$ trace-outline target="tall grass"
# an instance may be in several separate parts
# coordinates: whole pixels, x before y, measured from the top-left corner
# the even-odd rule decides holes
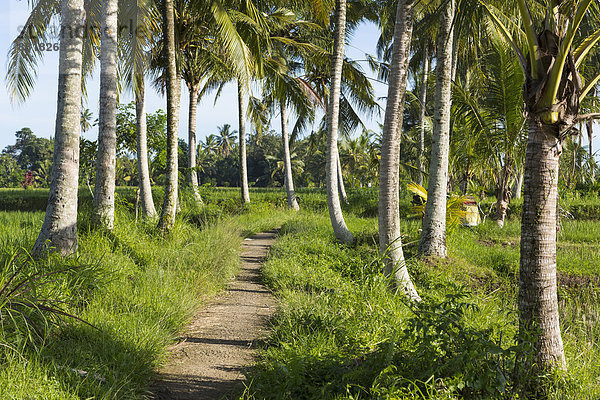
[[[137,221],[126,205],[119,205],[114,232],[109,233],[90,229],[87,209],[83,206],[79,217],[80,235],[78,255],[66,260],[54,257],[27,265],[32,270],[58,270],[66,264],[75,268],[68,276],[58,278],[50,285],[59,292],[68,312],[75,314],[90,325],[65,317],[59,327],[52,328],[38,345],[20,347],[18,352],[8,349],[11,339],[6,328],[9,321],[2,321],[0,332],[0,347],[0,399],[70,399],[79,398],[141,399],[147,395],[156,369],[164,360],[166,346],[173,342],[193,313],[220,290],[234,275],[238,267],[241,237],[281,225],[289,213],[268,204],[255,204],[249,209],[241,209],[232,216],[221,210],[213,217],[207,219],[200,216],[202,210],[185,210],[178,219],[173,232],[166,237],[158,235],[153,222]],[[43,218],[43,213],[0,212],[0,262],[7,259],[19,248],[30,249],[35,240]]]
[[[409,258],[409,269],[424,300],[421,305],[410,304],[400,296],[389,291],[377,250],[375,220],[348,216],[348,225],[361,238],[356,246],[348,247],[335,243],[326,214],[304,213],[285,224],[264,270],[265,280],[279,298],[280,307],[273,321],[273,330],[255,367],[248,374],[244,399],[357,399],[362,398],[447,399],[518,398],[519,389],[513,376],[519,351],[528,351],[527,345],[515,341],[519,318],[516,311],[519,225],[511,220],[502,231],[493,222],[474,229],[459,228],[449,236],[450,259],[436,263]],[[596,286],[578,287],[562,285],[560,289],[561,321],[569,368],[568,373],[544,378],[548,397],[555,399],[594,399],[600,397],[598,385],[600,350],[597,324],[600,311]],[[403,226],[406,243],[418,237],[416,221],[406,221]],[[569,221],[565,232],[584,230],[586,222]],[[599,267],[588,264],[587,274],[597,276]],[[560,249],[558,258],[571,256]],[[563,275],[571,272],[559,264]]]

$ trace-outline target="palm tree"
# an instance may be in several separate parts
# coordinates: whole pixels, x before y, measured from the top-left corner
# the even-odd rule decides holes
[[[178,44],[182,77],[188,88],[189,93],[188,158],[188,179],[198,206],[203,203],[198,188],[198,182],[196,168],[196,131],[197,105],[200,98],[216,85],[229,81],[236,70],[227,62],[237,56],[237,54],[228,53],[229,47],[223,44],[223,40],[215,39],[219,37],[217,29],[220,25],[214,23],[215,13],[211,10],[212,4],[208,2],[178,2],[177,7],[177,18]],[[242,53],[246,52],[245,43],[241,42],[237,48],[242,47]],[[237,38],[237,31],[231,27],[229,31]],[[247,192],[247,178],[245,188]],[[242,196],[246,199],[250,196]]]
[[[286,191],[288,208],[298,211],[300,208],[297,201],[295,193],[293,179],[291,155],[290,153],[289,134],[287,126],[287,120],[286,103],[285,99],[280,99],[280,106],[281,127],[282,133],[282,147],[284,151],[284,161],[285,171],[284,180]]]
[[[273,53],[265,62],[265,72],[266,78],[263,85],[263,99],[269,110],[279,108],[280,113],[284,174],[284,179],[288,207],[294,210],[300,210],[295,194],[290,146],[290,133],[288,127],[288,108],[292,109],[296,114],[310,117],[314,115],[313,104],[319,104],[318,96],[311,89],[308,84],[298,77],[293,76],[293,70],[298,68],[299,64],[288,60],[289,52],[282,45],[272,49]]]
[[[454,15],[455,11],[455,0],[449,0],[441,13],[440,29],[437,46],[436,83],[434,120],[428,190],[428,199],[425,210],[419,247],[419,254],[427,256],[445,258],[447,254],[445,233],[446,227],[446,199],[448,180],[449,145],[450,127],[452,59]]]
[[[93,118],[93,115],[91,111],[87,108],[85,108],[81,113],[81,119],[80,123],[81,127],[81,131],[85,133],[91,129],[93,125],[91,122]]]
[[[174,226],[177,209],[178,199],[178,120],[180,100],[180,80],[176,63],[175,22],[173,0],[164,0],[163,5],[163,34],[165,46],[163,50],[167,63],[166,74],[167,108],[167,178],[163,206],[158,226],[162,233],[168,233]]]
[[[135,97],[136,113],[136,146],[140,202],[142,209],[143,218],[153,218],[157,215],[152,195],[148,154],[148,140],[146,106],[146,71],[149,66],[149,54],[148,49],[154,46],[160,35],[161,21],[160,14],[154,0],[136,0],[121,5],[119,11],[120,21],[134,21],[137,29],[129,30],[119,36],[119,63],[120,73],[126,86],[132,90]]]
[[[584,85],[578,72],[590,51],[600,41],[600,29],[589,34],[580,29],[586,17],[593,29],[598,28],[594,13],[590,12],[592,0],[577,0],[569,3],[570,7],[562,7],[559,1],[549,0],[544,19],[536,22],[533,17],[526,0],[517,0],[523,30],[518,27],[518,33],[526,39],[526,49],[522,49],[515,38],[502,22],[504,16],[487,4],[485,8],[494,24],[511,46],[521,64],[525,76],[524,97],[529,127],[524,172],[524,195],[521,229],[519,284],[519,329],[523,337],[531,337],[535,351],[524,353],[525,367],[540,371],[547,371],[556,368],[565,368],[565,358],[560,330],[556,280],[556,233],[558,193],[557,188],[559,159],[563,140],[577,123],[598,117],[598,114],[584,115],[579,114],[579,105],[590,91],[600,80],[600,74],[588,77]],[[540,33],[536,32],[536,27],[542,27]]]
[[[246,120],[247,114],[245,100],[245,91],[244,84],[238,80],[237,82],[238,90],[238,107],[239,129],[239,145],[240,143],[239,152],[240,173],[241,183],[240,181],[241,190],[241,195],[242,203],[250,203],[250,200],[248,184],[247,157],[246,152]]]
[[[204,149],[209,155],[213,155],[217,154],[219,147],[219,143],[218,145],[219,140],[217,136],[213,134],[209,134],[205,139],[203,144],[202,145]]]
[[[99,134],[98,141],[97,164],[96,180],[92,213],[92,220],[102,228],[110,230],[114,227],[116,155],[116,141],[117,81],[117,64],[118,0],[104,0],[102,4],[101,66],[100,89]]]
[[[228,124],[224,124],[223,126],[217,127],[218,133],[216,136],[216,140],[217,146],[222,157],[228,157],[233,148],[233,145],[235,142],[237,130],[230,131],[231,126]]]
[[[425,131],[426,121],[427,87],[429,72],[429,46],[427,43],[424,50],[421,82],[421,86],[419,92],[420,115],[419,122],[419,142],[416,166],[418,170],[417,181],[418,185],[423,185],[423,172],[424,168],[423,161],[425,149]]]
[[[274,163],[274,167],[272,168],[271,177],[272,181],[276,175],[282,175],[284,178],[284,184],[285,186],[286,165],[286,155],[282,146],[281,148],[277,148],[277,152],[273,154],[264,155],[266,159]],[[290,163],[290,167],[293,176],[298,176],[304,172],[305,165],[298,153],[294,147],[294,145],[291,145],[289,153]]]
[[[34,254],[38,254],[48,251],[56,251],[63,255],[67,255],[77,251],[77,205],[79,158],[79,139],[80,129],[82,58],[83,38],[78,34],[62,34],[60,40],[59,67],[58,100],[56,123],[54,155],[50,192],[46,213],[42,227],[33,249]],[[83,0],[63,0],[61,4],[61,28],[64,33],[73,32],[74,27],[84,26],[85,14]]]
[[[454,85],[454,104],[455,126],[458,125],[462,128],[455,129],[453,141],[456,146],[455,157],[469,154],[471,159],[459,162],[472,170],[465,172],[465,185],[475,167],[477,163],[480,169],[488,169],[485,174],[497,183],[496,219],[499,226],[503,226],[506,213],[512,194],[510,183],[516,176],[524,155],[525,133],[525,121],[522,97],[520,93],[524,78],[517,60],[512,57],[510,49],[496,37],[491,37],[490,49],[481,59],[481,76],[470,80],[471,87],[465,87],[461,82]]]
[[[338,193],[338,161],[339,161],[337,144],[338,140],[338,127],[342,73],[344,53],[346,21],[346,0],[336,0],[333,57],[331,79],[330,96],[327,113],[327,123],[328,133],[326,167],[327,183],[327,199],[330,218],[335,236],[340,242],[349,244],[354,242],[354,237],[347,227],[343,215],[340,201]]]
[[[156,211],[152,195],[148,158],[147,131],[145,91],[145,78],[143,73],[140,72],[136,74],[135,96],[136,110],[137,151],[137,158],[140,196],[143,215],[146,218],[153,219],[156,215]]]
[[[380,252],[384,255],[385,269],[386,275],[393,277],[397,286],[410,298],[414,300],[421,300],[409,276],[404,257],[400,231],[399,198],[399,171],[400,129],[402,125],[404,97],[408,72],[408,64],[412,32],[413,4],[412,0],[398,0],[394,35],[394,39],[389,79],[387,101],[384,124],[381,153],[379,191],[379,236]]]

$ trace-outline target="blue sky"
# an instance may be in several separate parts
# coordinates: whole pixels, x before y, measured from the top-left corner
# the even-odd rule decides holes
[[[5,82],[7,52],[10,44],[26,20],[28,13],[27,0],[7,0],[8,6],[0,9],[0,53],[4,59],[0,79],[0,118],[2,129],[0,136],[0,149],[15,142],[14,132],[24,127],[30,127],[36,136],[47,137],[53,136],[56,111],[58,72],[58,52],[51,51],[46,53],[43,64],[40,65],[38,78],[32,94],[24,104],[11,105]],[[216,131],[217,126],[228,123],[237,130],[237,92],[234,86],[229,84],[215,104],[213,96],[208,96],[199,103],[197,133],[200,139]],[[352,38],[347,50],[348,56],[354,59],[364,59],[365,52],[374,53],[378,35],[375,25],[362,25]],[[99,79],[96,77],[87,84],[88,95],[84,107],[89,108],[97,117]],[[180,122],[180,136],[187,139],[187,111],[189,102],[187,89],[182,84],[182,92]],[[148,90],[148,112],[166,108],[166,99],[158,95],[152,88]],[[386,86],[374,83],[378,97],[386,96]],[[122,93],[119,100],[123,103],[128,103],[133,99],[131,93]],[[97,130],[93,129],[84,136],[91,139],[97,138]],[[367,123],[373,129],[378,129],[377,120],[372,120]]]
[[[15,131],[28,126],[38,137],[53,137],[56,111],[58,70],[58,52],[51,51],[46,53],[44,61],[40,66],[37,83],[30,98],[23,104],[11,105],[4,78],[6,74],[6,56],[10,44],[26,20],[28,13],[28,0],[5,0],[4,7],[0,9],[0,53],[4,58],[0,79],[0,118],[2,129],[0,133],[0,149],[15,142]],[[214,97],[210,96],[201,101],[198,108],[197,134],[200,140],[208,135],[217,132],[216,127],[228,123],[237,129],[237,93],[234,85],[229,85],[215,104]],[[378,35],[377,28],[372,24],[362,24],[347,41],[346,55],[354,60],[364,60],[365,53],[374,54]],[[94,78],[87,83],[88,96],[84,106],[90,109],[97,117],[99,78]],[[187,139],[187,122],[188,94],[184,84],[182,90],[180,121],[180,137]],[[166,100],[151,89],[148,92],[148,112],[166,108]],[[373,82],[377,98],[387,95],[387,86]],[[383,115],[366,121],[369,129],[378,130],[378,122],[382,121]],[[132,101],[132,93],[122,93],[120,99],[123,104]],[[97,130],[93,129],[84,136],[90,139],[96,139]],[[600,139],[594,139],[594,149],[599,149]],[[595,128],[596,137],[598,133],[598,124]],[[586,135],[584,135],[584,144],[587,144]],[[274,129],[278,130],[276,119]]]

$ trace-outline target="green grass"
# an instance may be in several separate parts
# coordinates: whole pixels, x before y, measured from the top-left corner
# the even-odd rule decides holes
[[[193,313],[222,288],[234,275],[238,267],[241,238],[280,225],[289,217],[289,213],[270,204],[254,204],[245,210],[240,208],[232,215],[219,211],[218,219],[198,217],[197,212],[184,211],[178,219],[173,232],[164,238],[156,234],[155,223],[136,222],[126,207],[119,206],[114,230],[111,234],[90,230],[85,207],[80,211],[79,253],[66,261],[53,257],[28,266],[25,271],[42,269],[53,271],[68,265],[77,269],[60,275],[49,286],[69,303],[64,308],[95,327],[66,318],[64,322],[45,331],[42,338],[34,338],[28,342],[8,328],[4,320],[0,331],[0,398],[5,399],[141,399],[147,394],[156,369],[164,359],[166,347],[173,342]],[[38,234],[44,213],[0,212],[0,263],[4,263],[19,248],[30,249]],[[26,329],[21,329],[21,336],[28,334]]]
[[[459,228],[448,235],[449,259],[438,263],[418,261],[411,247],[407,252],[409,269],[424,301],[421,306],[409,306],[400,296],[390,293],[381,271],[376,241],[376,220],[347,216],[348,226],[359,237],[358,245],[347,247],[334,242],[328,218],[325,214],[302,213],[285,225],[265,267],[264,278],[279,299],[280,307],[273,321],[273,331],[261,353],[258,363],[248,374],[244,399],[338,399],[387,398],[410,399],[517,398],[512,376],[519,347],[515,340],[518,322],[516,306],[519,251],[519,222],[510,220],[502,231],[492,222],[473,229]],[[599,399],[600,353],[599,303],[597,287],[574,287],[569,284],[560,287],[561,320],[569,373],[546,378],[550,399]],[[593,236],[582,231],[597,229],[587,221],[565,221],[560,244],[577,242],[578,254],[559,248],[559,269],[565,277],[597,276],[599,271],[593,255],[597,250]],[[417,240],[418,221],[404,221],[405,243]],[[566,260],[581,264],[576,270]]]
[[[42,338],[25,339],[5,325],[0,328],[0,342],[15,349],[0,345],[0,398],[14,399],[144,399],[157,367],[164,361],[165,348],[174,341],[192,313],[223,287],[239,265],[240,238],[284,224],[264,270],[264,279],[278,297],[279,307],[257,365],[249,373],[244,398],[297,399],[342,399],[387,398],[410,399],[511,398],[517,322],[516,308],[520,223],[510,218],[502,230],[492,221],[472,229],[456,228],[448,236],[449,258],[441,262],[419,261],[415,256],[420,224],[418,218],[401,221],[409,270],[424,301],[421,306],[408,305],[402,297],[390,293],[378,253],[376,189],[349,190],[350,203],[344,207],[347,224],[358,240],[354,246],[339,245],[333,238],[323,191],[316,189],[298,190],[302,213],[284,212],[285,196],[282,189],[252,189],[252,204],[241,206],[238,189],[201,188],[206,205],[197,210],[186,193],[182,198],[182,210],[173,233],[164,239],[156,234],[155,225],[133,220],[130,188],[119,189],[117,223],[112,235],[89,229],[87,202],[83,201],[80,211],[80,250],[78,256],[67,260],[52,258],[27,267],[23,273],[73,267],[38,294],[52,293],[69,302],[66,308],[100,329],[67,318],[60,326],[51,326]],[[600,398],[600,301],[597,280],[600,266],[600,226],[595,221],[562,219],[558,245],[559,297],[563,336],[570,373],[547,380],[553,399]],[[0,211],[0,266],[20,248],[30,249],[37,236],[44,212]],[[11,191],[14,199],[40,196],[36,191]],[[403,198],[403,215],[409,215],[408,198]]]

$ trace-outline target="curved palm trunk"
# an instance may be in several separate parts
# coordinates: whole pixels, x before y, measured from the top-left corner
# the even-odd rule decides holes
[[[290,148],[289,143],[289,136],[287,126],[287,115],[285,105],[285,101],[280,101],[281,120],[282,142],[284,153],[285,185],[286,190],[288,207],[297,211],[300,209],[295,195],[291,162]]]
[[[188,167],[189,171],[188,178],[197,207],[200,207],[203,203],[203,201],[198,188],[198,180],[196,166],[197,151],[196,136],[197,115],[198,93],[200,88],[192,87],[188,89],[190,94],[189,103],[189,111],[188,142],[189,146],[188,155]]]
[[[104,229],[112,229],[114,225],[116,158],[116,122],[117,100],[117,37],[118,23],[117,18],[118,0],[104,0],[102,4],[101,66],[100,92],[99,132],[97,158],[97,167],[93,209],[92,210],[92,221]]]
[[[420,110],[419,133],[419,143],[416,167],[419,171],[417,175],[417,182],[419,185],[423,185],[424,177],[424,164],[423,166],[425,147],[425,121],[426,113],[427,91],[427,84],[429,72],[429,46],[427,45],[424,50],[423,71],[421,86],[419,94],[419,101],[421,106]]]
[[[337,167],[338,181],[338,185],[339,193],[343,202],[348,205],[348,199],[343,178],[343,174],[342,167],[339,154],[339,150],[338,149],[337,158]]]
[[[445,233],[446,227],[446,199],[448,180],[449,146],[451,98],[451,87],[453,36],[453,31],[452,27],[455,9],[455,0],[450,0],[447,5],[442,15],[438,39],[436,76],[435,108],[428,190],[428,200],[426,204],[422,230],[419,246],[419,254],[426,256],[445,258],[447,254]]]
[[[250,203],[249,189],[248,184],[247,162],[246,145],[246,108],[244,98],[244,88],[241,82],[238,81],[238,101],[239,123],[239,161],[240,165],[241,193],[242,203]]]
[[[180,81],[177,70],[176,61],[174,15],[173,0],[164,0],[164,34],[166,43],[167,75],[167,177],[163,206],[158,226],[162,233],[167,233],[172,229],[175,223],[178,201],[178,119],[179,109]]]
[[[63,33],[60,40],[59,65],[58,94],[53,163],[48,203],[42,228],[33,249],[33,254],[39,254],[48,251],[56,251],[63,255],[68,255],[77,251],[77,205],[79,162],[79,148],[81,97],[82,55],[83,39],[81,35],[76,34],[76,30],[83,29],[85,21],[84,0],[62,0],[61,5],[61,28]]]
[[[559,322],[557,291],[556,262],[557,209],[558,195],[557,189],[559,162],[561,146],[558,140],[558,126],[541,124],[537,121],[530,120],[524,178],[524,197],[521,229],[519,289],[520,332],[533,336],[533,342],[536,350],[537,360],[529,360],[536,363],[535,368],[543,370],[549,370],[556,366],[565,367],[565,360]]]
[[[397,7],[392,57],[382,141],[380,168],[379,195],[379,241],[381,254],[385,255],[385,272],[387,276],[393,276],[396,284],[410,299],[421,300],[407,271],[402,246],[400,228],[399,201],[399,173],[401,129],[403,121],[404,98],[406,87],[410,46],[412,34],[413,0],[399,0]]]
[[[153,218],[157,215],[152,195],[149,170],[147,140],[147,128],[145,98],[145,80],[143,74],[139,73],[136,77],[137,79],[136,100],[136,118],[137,140],[137,157],[140,198],[142,207],[142,211],[145,218]]]
[[[337,146],[339,110],[342,70],[344,53],[345,37],[346,13],[346,0],[336,0],[335,29],[330,96],[330,100],[328,106],[328,135],[326,165],[326,181],[328,206],[330,218],[336,238],[343,243],[354,243],[354,237],[347,227],[342,212],[341,205],[338,193],[338,150]]]

